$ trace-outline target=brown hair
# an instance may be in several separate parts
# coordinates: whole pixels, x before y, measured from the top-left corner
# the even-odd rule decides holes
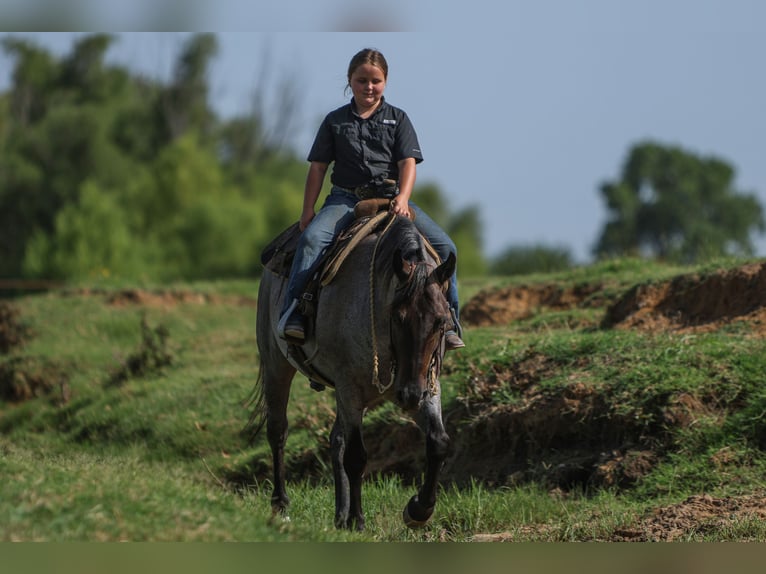
[[[388,65],[386,60],[382,53],[377,50],[370,48],[365,48],[354,55],[349,64],[347,77],[349,84],[352,75],[359,66],[366,64],[370,64],[380,68],[383,73],[385,81],[387,80],[388,72]]]

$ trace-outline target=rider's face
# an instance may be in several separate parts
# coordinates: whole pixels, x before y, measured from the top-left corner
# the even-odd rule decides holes
[[[385,89],[386,81],[382,70],[378,67],[371,64],[362,64],[354,70],[349,81],[358,111],[362,111],[372,109],[378,105]]]

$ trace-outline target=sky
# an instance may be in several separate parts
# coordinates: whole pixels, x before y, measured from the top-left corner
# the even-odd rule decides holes
[[[366,46],[380,49],[390,63],[386,99],[407,112],[416,128],[425,159],[418,169],[418,183],[436,183],[453,211],[476,205],[483,223],[485,253],[492,258],[511,246],[544,245],[569,249],[576,261],[587,263],[608,215],[598,189],[604,181],[617,179],[631,146],[646,140],[682,147],[691,153],[722,158],[736,169],[735,189],[755,195],[766,208],[766,76],[764,72],[766,3],[758,0],[552,0],[460,3],[448,10],[438,1],[272,2],[256,9],[246,1],[221,0],[214,5],[200,0],[174,22],[217,33],[220,49],[210,71],[211,102],[223,118],[249,111],[256,89],[266,87],[266,103],[278,100],[280,82],[289,82],[298,99],[294,148],[304,158],[323,115],[349,100],[344,93],[346,68],[353,53]],[[100,15],[83,21],[81,29],[115,32],[119,37],[107,58],[154,77],[168,78],[185,34],[177,32],[119,32],[120,24],[148,30],[161,23],[140,0],[132,17],[126,3],[107,2]],[[58,52],[68,52],[76,33],[27,33],[40,44]],[[12,63],[0,54],[0,89],[7,89]],[[756,237],[757,255],[766,256],[766,237]]]

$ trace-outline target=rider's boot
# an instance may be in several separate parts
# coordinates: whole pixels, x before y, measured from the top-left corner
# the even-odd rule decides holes
[[[458,320],[455,310],[451,308],[450,310],[453,322],[453,328],[449,330],[445,333],[445,350],[449,351],[459,349],[465,347],[465,343],[462,339],[462,328]]]
[[[298,307],[298,300],[294,299],[288,308],[281,317],[279,321],[277,330],[280,337],[291,342],[303,343],[305,340],[305,333],[304,318]]]

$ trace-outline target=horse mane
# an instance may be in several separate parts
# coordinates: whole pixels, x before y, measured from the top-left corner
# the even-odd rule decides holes
[[[426,260],[426,253],[424,240],[412,221],[407,217],[397,216],[388,228],[384,231],[385,235],[381,239],[378,254],[378,261],[388,268],[398,251],[398,256],[413,263],[421,262]]]
[[[425,265],[418,265],[413,270],[408,280],[397,289],[393,302],[393,306],[396,307],[408,301],[415,299],[422,293],[426,286],[432,269]]]
[[[405,260],[411,263],[419,263],[427,260],[425,243],[422,236],[413,223],[409,218],[399,216],[393,222],[382,239],[378,256],[378,266],[384,266],[388,273],[394,273],[393,266],[398,264],[398,260]],[[416,265],[408,281],[397,289],[394,305],[396,305],[413,298],[424,289],[431,270],[425,265]]]

